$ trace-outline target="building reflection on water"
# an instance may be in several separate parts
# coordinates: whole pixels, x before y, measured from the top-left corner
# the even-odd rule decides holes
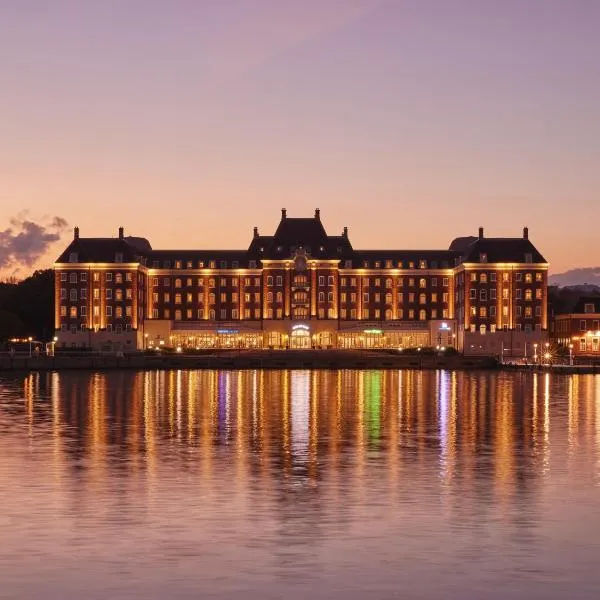
[[[24,419],[29,430],[43,431],[52,436],[54,458],[78,468],[144,470],[152,471],[162,461],[184,461],[188,468],[210,473],[225,456],[239,477],[259,476],[288,479],[298,485],[329,477],[363,477],[367,469],[381,468],[392,481],[401,480],[407,468],[435,462],[442,482],[449,486],[460,476],[460,486],[486,484],[499,497],[544,475],[553,451],[565,452],[570,456],[583,452],[596,454],[600,441],[600,378],[578,376],[556,377],[546,374],[509,374],[402,371],[258,371],[187,371],[123,372],[87,374],[35,373],[23,378],[23,415],[12,405],[5,404],[4,411],[12,410],[12,419]]]

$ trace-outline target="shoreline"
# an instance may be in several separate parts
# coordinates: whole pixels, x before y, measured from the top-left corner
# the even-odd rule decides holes
[[[265,350],[260,351],[195,354],[131,354],[123,356],[109,355],[60,355],[52,357],[40,356],[0,356],[0,372],[22,371],[104,370],[125,369],[148,370],[191,369],[414,369],[433,370],[438,369],[461,370],[494,369],[499,366],[496,357],[466,357],[459,354],[450,355],[385,353],[373,351],[324,350]]]

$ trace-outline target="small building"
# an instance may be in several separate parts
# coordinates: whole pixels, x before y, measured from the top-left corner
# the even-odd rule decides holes
[[[574,357],[600,358],[600,296],[588,296],[580,298],[570,312],[554,315],[551,324],[551,337],[553,344],[559,348],[569,349]]]

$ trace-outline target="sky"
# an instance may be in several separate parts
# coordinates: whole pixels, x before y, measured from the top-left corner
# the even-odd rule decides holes
[[[600,2],[593,0],[118,0],[0,0],[0,238],[19,235],[18,222],[55,223],[57,217],[80,227],[82,236],[116,236],[119,225],[129,234],[147,237],[155,248],[246,248],[255,225],[265,234],[272,234],[285,206],[289,216],[311,216],[318,206],[326,229],[335,235],[346,225],[355,248],[446,248],[454,237],[475,234],[481,225],[489,236],[519,236],[527,224],[531,239],[551,264],[552,272],[600,265],[597,224],[600,219]],[[50,265],[72,235],[66,227],[35,264]],[[12,270],[33,268],[13,262]]]

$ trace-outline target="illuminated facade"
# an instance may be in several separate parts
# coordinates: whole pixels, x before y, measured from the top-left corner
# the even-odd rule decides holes
[[[571,356],[582,356],[594,358],[600,358],[600,297],[581,297],[569,313],[554,315],[551,325],[551,336],[554,344],[570,350]]]
[[[60,345],[121,348],[126,349],[172,346],[196,348],[362,348],[452,346],[470,353],[498,353],[501,347],[515,355],[523,352],[528,341],[546,339],[547,262],[529,241],[527,227],[520,238],[485,238],[481,228],[478,237],[455,238],[448,250],[354,250],[345,227],[340,236],[327,235],[318,208],[312,218],[290,218],[283,208],[280,222],[273,236],[260,235],[257,227],[247,250],[156,250],[143,238],[125,237],[121,227],[117,238],[81,238],[76,227],[74,238],[55,264],[55,325]]]

